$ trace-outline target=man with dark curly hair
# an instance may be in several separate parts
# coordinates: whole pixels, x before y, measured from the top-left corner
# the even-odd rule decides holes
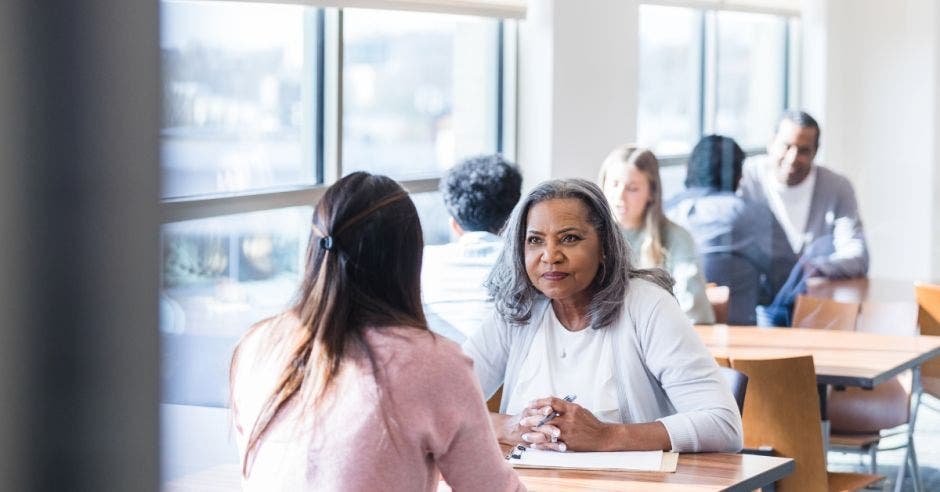
[[[522,177],[517,167],[498,154],[477,156],[466,159],[451,168],[440,181],[440,189],[446,207],[450,215],[450,226],[457,240],[448,244],[426,246],[422,271],[422,293],[425,311],[431,329],[460,342],[479,326],[489,306],[483,283],[501,251],[502,243],[498,235],[520,197]]]

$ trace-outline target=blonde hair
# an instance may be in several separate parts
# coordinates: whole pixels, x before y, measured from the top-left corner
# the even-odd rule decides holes
[[[668,251],[664,244],[664,239],[669,221],[663,212],[662,197],[662,190],[658,159],[650,150],[633,144],[625,144],[614,149],[604,161],[601,167],[598,179],[599,186],[603,189],[609,172],[616,166],[632,166],[643,174],[649,182],[650,200],[646,207],[643,223],[643,229],[646,233],[646,238],[641,246],[637,260],[641,268],[663,267],[668,256]]]

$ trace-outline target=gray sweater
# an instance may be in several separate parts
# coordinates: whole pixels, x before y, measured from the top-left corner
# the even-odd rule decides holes
[[[866,276],[869,265],[869,254],[853,188],[848,179],[827,168],[813,164],[816,168],[816,177],[805,232],[807,245],[813,244],[813,249],[825,251],[824,255],[807,258],[809,264],[820,274],[828,278],[849,278]],[[772,243],[771,266],[767,281],[771,296],[775,294],[784,283],[799,258],[806,250],[806,246],[798,254],[794,252],[781,225],[775,220],[771,220],[766,230],[755,233],[770,235]],[[765,158],[754,158],[746,162],[740,188],[743,198],[760,206],[769,207],[762,180],[763,176],[771,162]]]
[[[652,283],[641,279],[632,279],[629,284],[620,319],[612,325],[601,329],[613,330],[614,340],[613,362],[622,422],[637,423],[660,421],[666,427],[674,452],[737,451],[742,447],[742,423],[735,402],[718,371],[715,361],[695,332],[674,298],[668,292]],[[528,326],[512,326],[495,313],[464,343],[463,350],[474,360],[474,368],[486,397],[492,396],[500,386],[505,385],[500,410],[505,411],[537,329],[550,304],[546,298],[536,303]]]

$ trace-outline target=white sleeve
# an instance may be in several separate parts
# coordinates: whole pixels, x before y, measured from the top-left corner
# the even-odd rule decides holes
[[[738,452],[743,445],[742,421],[734,399],[719,372],[717,364],[677,304],[666,295],[662,295],[658,300],[651,300],[648,320],[637,319],[637,329],[643,345],[646,365],[653,376],[658,380],[677,413],[660,419],[669,434],[673,452]]]
[[[462,348],[465,354],[473,360],[473,369],[480,383],[484,395],[488,400],[497,391],[504,381],[509,352],[509,326],[493,308],[490,313],[484,320],[482,325],[463,343]]]
[[[857,203],[853,188],[847,180],[843,180],[838,190],[838,199],[835,210],[828,212],[833,217],[827,217],[833,224],[832,240],[834,252],[829,256],[809,261],[821,274],[828,278],[845,278],[862,277],[866,275],[869,267],[869,255],[861,219],[859,215]]]

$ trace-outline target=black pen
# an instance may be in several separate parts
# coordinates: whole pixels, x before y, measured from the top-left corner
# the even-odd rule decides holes
[[[560,415],[557,411],[546,416],[538,423],[536,427],[540,427],[540,426],[544,425],[556,417]],[[576,399],[576,395],[571,394],[562,398],[567,402],[572,402]]]

